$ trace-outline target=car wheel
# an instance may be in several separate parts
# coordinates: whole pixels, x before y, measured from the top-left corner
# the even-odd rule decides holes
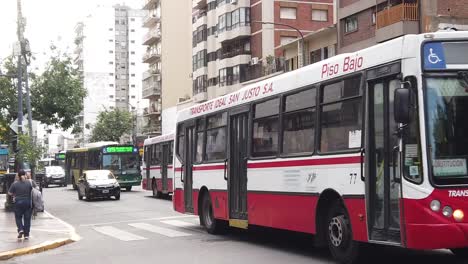
[[[206,193],[203,197],[202,204],[202,211],[200,215],[201,221],[205,227],[208,233],[213,234],[217,234],[225,232],[227,228],[227,222],[225,221],[216,219],[214,216],[213,208],[209,194],[210,193]]]
[[[468,248],[457,248],[453,249],[449,249],[453,252],[452,253],[456,255],[456,257],[464,259],[467,259],[468,257]]]
[[[358,255],[359,247],[359,243],[353,240],[352,228],[346,211],[344,207],[340,201],[336,201],[329,210],[327,220],[328,225],[327,234],[327,240],[329,249],[332,255],[339,263],[348,264],[356,263]]]
[[[125,187],[126,191],[129,192],[132,190],[132,186],[129,186]]]
[[[83,196],[81,195],[79,191],[77,191],[78,195],[78,199],[81,200],[83,200]]]
[[[120,193],[116,195],[115,196],[115,200],[120,200]]]

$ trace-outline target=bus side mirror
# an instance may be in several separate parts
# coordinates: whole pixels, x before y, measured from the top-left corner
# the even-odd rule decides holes
[[[401,123],[406,124],[410,123],[411,119],[411,94],[410,89],[404,88],[399,88],[395,90],[394,95],[394,118],[396,123]]]

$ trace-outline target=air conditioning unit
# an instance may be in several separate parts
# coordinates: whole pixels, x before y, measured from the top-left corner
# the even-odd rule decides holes
[[[231,0],[231,4],[236,5],[237,5],[237,0]]]
[[[257,57],[253,57],[252,59],[251,57],[250,65],[254,65],[258,64],[259,60],[259,58]]]
[[[161,81],[161,76],[159,75],[157,75],[156,78],[157,81]]]

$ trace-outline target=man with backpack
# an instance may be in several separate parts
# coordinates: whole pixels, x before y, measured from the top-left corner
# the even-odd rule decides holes
[[[20,170],[18,174],[18,180],[12,184],[9,190],[9,194],[14,198],[15,204],[15,218],[18,231],[18,239],[21,239],[24,235],[24,239],[29,239],[31,223],[32,211],[32,196],[33,190],[36,186],[35,182],[26,178],[26,174],[24,170]]]

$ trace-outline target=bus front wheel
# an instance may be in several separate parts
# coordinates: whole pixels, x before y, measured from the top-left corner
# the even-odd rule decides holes
[[[129,186],[125,187],[126,191],[129,192],[132,190],[132,186]]]
[[[356,263],[358,255],[359,243],[353,240],[352,230],[348,215],[343,205],[340,201],[336,201],[330,209],[328,213],[327,222],[327,240],[329,249],[333,257],[340,263],[347,264]]]
[[[213,234],[217,234],[222,233],[226,230],[227,226],[225,221],[216,219],[214,216],[214,213],[209,193],[205,193],[204,197],[203,195],[202,206],[200,215],[200,219],[205,227],[208,233]]]

